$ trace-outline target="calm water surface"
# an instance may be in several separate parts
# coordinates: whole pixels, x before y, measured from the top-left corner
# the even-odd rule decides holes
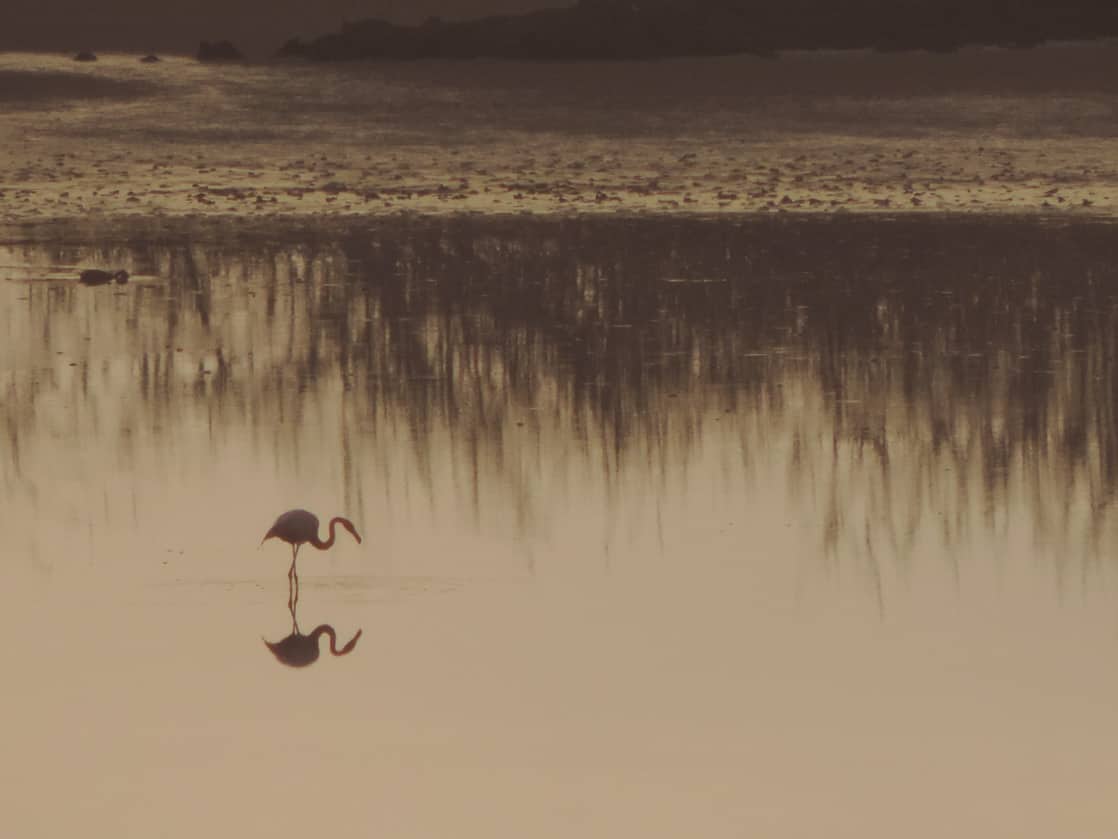
[[[1118,240],[1111,225],[975,219],[568,220],[495,217],[226,225],[200,222],[23,226],[0,245],[0,483],[6,601],[3,801],[20,835],[193,836],[431,836],[1103,837],[1118,829],[1112,782],[1118,763],[1118,596],[1113,565],[1118,474]],[[277,513],[294,506],[351,517],[365,540],[301,554],[300,635],[328,623],[353,651],[291,670],[266,644],[290,635],[286,545],[258,542]],[[70,278],[86,266],[128,268],[128,285],[82,288]]]

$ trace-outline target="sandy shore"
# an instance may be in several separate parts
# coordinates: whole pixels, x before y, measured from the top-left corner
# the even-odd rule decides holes
[[[640,214],[842,213],[846,212],[1059,214],[1077,216],[1113,216],[1118,210],[1118,163],[1110,159],[1110,147],[1073,142],[1020,142],[989,147],[977,142],[867,142],[860,139],[741,144],[738,150],[699,141],[630,142],[620,147],[589,139],[576,146],[560,138],[534,142],[532,151],[510,159],[505,148],[433,148],[425,156],[374,155],[359,149],[334,148],[327,154],[289,158],[272,168],[254,165],[246,152],[231,160],[210,147],[189,151],[173,148],[102,153],[48,140],[7,153],[0,161],[0,221],[104,215],[244,216],[248,217],[385,215],[406,211],[429,214],[465,213]]]
[[[0,55],[10,107],[0,120],[0,222],[87,216],[367,216],[399,213],[572,214],[986,213],[1112,216],[1118,211],[1118,159],[1113,150],[1115,86],[1101,73],[1115,47],[956,56],[789,57],[776,62],[735,59],[625,66],[530,66],[492,63],[395,65],[341,68],[258,65],[216,68],[173,56],[154,66],[118,54],[81,67],[62,57]]]

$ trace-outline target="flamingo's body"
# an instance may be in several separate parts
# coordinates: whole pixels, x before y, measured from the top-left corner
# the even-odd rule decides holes
[[[298,580],[296,566],[298,550],[304,544],[308,543],[320,550],[329,549],[335,542],[335,525],[340,524],[349,531],[358,543],[362,541],[353,524],[345,517],[335,517],[330,520],[328,527],[328,538],[324,541],[318,538],[318,517],[306,510],[294,509],[280,515],[264,537],[261,544],[271,538],[278,538],[292,545],[293,558],[288,574],[289,580],[294,579],[296,586]]]

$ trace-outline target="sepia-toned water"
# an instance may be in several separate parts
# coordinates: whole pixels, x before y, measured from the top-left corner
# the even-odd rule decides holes
[[[117,53],[80,65],[63,56],[0,53],[0,566],[4,574],[0,834],[22,837],[681,837],[1108,837],[1118,832],[1112,782],[1118,768],[1118,592],[1115,579],[1118,387],[1117,46],[1102,44],[934,55],[820,54],[624,63],[201,64],[173,55],[154,65]],[[298,507],[351,519],[363,541],[341,529],[331,550],[300,552],[298,600],[288,582],[289,546],[262,538],[280,512]],[[85,288],[75,281],[81,269],[128,270],[128,283]]]
[[[996,218],[574,218],[498,216],[269,221],[78,221],[21,227],[0,246],[0,503],[4,580],[4,821],[19,837],[93,836],[709,837],[1105,837],[1118,829],[1112,782],[1118,763],[1118,595],[1113,562],[1118,474],[1118,243],[1110,223]],[[288,608],[288,546],[260,540],[279,512],[294,507],[351,517],[363,542],[341,531],[331,551],[301,551],[297,635]],[[127,268],[129,283],[89,288],[73,282],[79,267]],[[338,658],[304,638],[325,623],[351,651]]]

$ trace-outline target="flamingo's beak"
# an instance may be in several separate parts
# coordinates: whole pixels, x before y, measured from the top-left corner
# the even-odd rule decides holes
[[[339,651],[338,655],[345,655],[349,653],[353,650],[362,634],[363,630],[359,628],[353,638]]]

